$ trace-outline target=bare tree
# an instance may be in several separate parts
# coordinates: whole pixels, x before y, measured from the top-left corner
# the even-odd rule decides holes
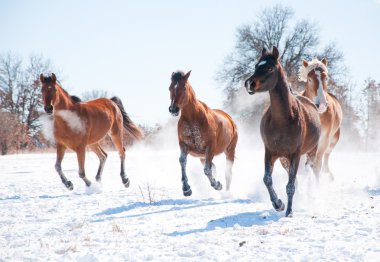
[[[13,150],[17,150],[21,148],[20,142],[23,140],[19,137],[22,136],[23,130],[23,128],[18,119],[16,115],[9,112],[0,112],[0,153],[3,155],[7,154],[9,151]]]
[[[367,79],[365,82],[365,86],[363,90],[363,98],[365,107],[363,108],[364,118],[364,130],[365,146],[366,150],[380,150],[380,139],[378,139],[379,135],[380,126],[380,122],[378,121],[380,113],[380,84],[375,82],[375,80],[371,79]]]
[[[29,59],[26,63],[19,57],[10,53],[0,56],[0,110],[12,114],[19,122],[23,127],[22,137],[19,137],[21,143],[21,147],[25,148],[35,141],[39,141],[39,124],[38,119],[42,105],[42,101],[40,91],[39,74],[42,73],[51,72],[53,67],[49,59],[44,59],[42,55],[31,55]]]
[[[319,48],[319,31],[316,24],[304,19],[297,21],[293,21],[294,13],[291,8],[279,5],[270,8],[264,9],[253,23],[243,25],[237,28],[236,41],[236,45],[234,49],[226,58],[221,68],[217,74],[217,78],[222,84],[226,95],[225,106],[236,118],[242,120],[242,124],[259,123],[262,115],[262,112],[268,100],[268,96],[256,96],[247,98],[247,94],[242,86],[242,82],[248,74],[252,73],[264,47],[271,50],[274,45],[282,52],[280,58],[288,77],[288,79],[293,89],[298,90],[303,88],[303,83],[299,82],[297,74],[303,59],[310,60],[316,57],[320,59],[326,57],[329,62],[329,71],[331,80],[335,81],[343,74],[342,65],[343,56],[334,43],[329,43],[326,47]],[[339,98],[346,96],[347,91],[342,84],[337,84],[333,88],[342,88],[339,90]]]
[[[107,90],[103,90],[97,89],[99,90],[95,90],[85,91],[86,92],[82,93],[81,98],[83,101],[87,101],[98,98],[107,98],[109,95]]]

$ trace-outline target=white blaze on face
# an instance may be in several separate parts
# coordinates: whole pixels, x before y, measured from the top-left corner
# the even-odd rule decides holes
[[[67,110],[60,110],[56,112],[55,111],[55,115],[60,117],[66,122],[70,129],[77,133],[84,133],[85,131],[85,124],[83,120],[75,113],[71,111]]]
[[[257,64],[257,68],[258,67],[266,64],[268,62],[265,60],[262,61]]]
[[[317,95],[314,102],[318,105],[319,105],[318,110],[319,113],[324,113],[327,109],[327,101],[325,93],[324,93],[322,81],[320,71],[315,71],[315,73],[317,76],[319,84],[318,86]]]

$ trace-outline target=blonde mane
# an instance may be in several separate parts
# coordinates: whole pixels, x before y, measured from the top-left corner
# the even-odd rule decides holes
[[[308,62],[308,66],[306,68],[303,64],[300,68],[298,76],[299,81],[306,82],[307,82],[307,77],[309,73],[313,70],[317,68],[321,68],[327,73],[328,73],[328,69],[327,68],[322,62],[315,58],[312,61]]]

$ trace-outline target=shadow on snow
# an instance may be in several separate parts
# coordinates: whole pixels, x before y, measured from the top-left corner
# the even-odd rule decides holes
[[[264,225],[270,222],[274,222],[278,220],[284,216],[278,213],[273,210],[268,211],[252,212],[247,212],[234,215],[230,216],[223,217],[218,219],[209,221],[206,227],[204,228],[193,229],[185,231],[175,231],[171,233],[165,234],[168,236],[174,236],[172,237],[187,235],[195,233],[200,233],[212,231],[218,228],[230,228],[234,227],[238,225],[242,227],[251,227],[255,225]]]
[[[145,216],[155,214],[159,214],[181,210],[191,209],[206,206],[210,206],[235,203],[244,204],[251,203],[251,200],[243,200],[241,199],[224,201],[206,200],[198,200],[176,199],[169,199],[156,202],[152,205],[144,202],[138,202],[132,203],[128,205],[123,205],[119,207],[111,208],[105,210],[99,213],[95,214],[95,216],[107,216],[107,217],[94,220],[93,222],[102,222],[108,220],[123,218],[132,218]],[[173,207],[163,210],[158,210],[135,214],[123,216],[113,216],[115,215],[126,212],[143,207],[159,207],[161,206],[171,206]]]

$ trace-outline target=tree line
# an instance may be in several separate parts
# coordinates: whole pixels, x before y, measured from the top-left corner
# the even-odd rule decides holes
[[[235,117],[243,128],[252,131],[255,135],[259,136],[258,124],[268,100],[268,96],[247,96],[241,81],[252,72],[263,47],[270,50],[273,46],[277,46],[281,52],[281,61],[293,90],[299,91],[304,88],[304,83],[298,81],[298,71],[303,59],[310,60],[314,58],[327,58],[329,73],[329,91],[338,97],[344,112],[341,143],[348,145],[352,148],[366,150],[379,150],[380,142],[378,131],[380,126],[378,119],[380,112],[380,83],[368,78],[361,86],[354,85],[351,81],[344,62],[344,54],[340,52],[335,43],[329,43],[321,47],[318,26],[305,19],[294,21],[294,12],[291,8],[279,5],[262,10],[254,22],[242,25],[236,29],[236,44],[231,53],[227,55],[217,74],[217,79],[222,86],[225,95],[224,108]],[[50,60],[35,54],[25,59],[11,53],[0,54],[0,154],[48,147],[50,143],[43,138],[39,118],[42,112],[42,103],[40,90],[39,73],[45,73],[56,72],[56,69]],[[108,96],[107,91],[99,90],[94,90],[81,94],[84,101],[94,98]],[[144,126],[148,139],[154,139],[154,133],[162,132],[166,129],[158,125],[154,127]]]

